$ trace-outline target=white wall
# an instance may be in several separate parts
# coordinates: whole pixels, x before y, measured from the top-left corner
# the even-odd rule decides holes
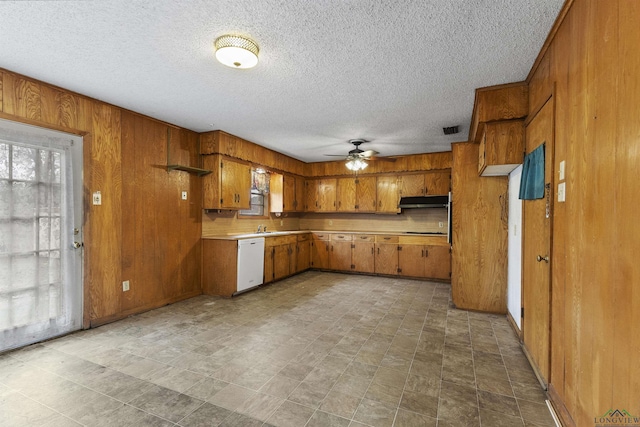
[[[522,201],[518,199],[522,170],[522,166],[519,166],[509,174],[509,210],[508,257],[508,277],[507,300],[508,310],[519,328],[521,328],[521,277],[522,255]]]

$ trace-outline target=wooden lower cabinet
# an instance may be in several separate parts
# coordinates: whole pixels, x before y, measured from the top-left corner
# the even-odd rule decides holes
[[[375,246],[375,273],[389,275],[398,275],[398,246],[397,242],[393,243],[384,243],[376,241]]]
[[[369,241],[361,241],[354,238],[351,255],[352,259],[352,271],[363,273],[375,273],[375,244],[372,239]]]
[[[311,240],[309,234],[297,235],[296,250],[296,261],[295,272],[298,273],[306,270],[310,268],[311,245]]]
[[[264,284],[283,278],[296,273],[297,258],[296,253],[297,238],[294,234],[289,236],[267,237],[265,241]]]
[[[451,259],[449,247],[440,245],[410,245],[400,245],[398,248],[398,262],[399,274],[403,276],[428,278],[449,280],[451,273]]]
[[[330,269],[329,255],[330,255],[329,251],[330,247],[329,236],[328,234],[314,234],[313,239],[311,243],[311,267],[318,269]]]

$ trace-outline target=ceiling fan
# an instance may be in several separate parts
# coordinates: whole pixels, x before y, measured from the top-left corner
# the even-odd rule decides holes
[[[379,152],[372,150],[364,150],[360,149],[360,145],[369,141],[362,139],[352,139],[347,141],[356,147],[349,151],[346,157],[347,162],[346,165],[350,170],[354,170],[356,171],[361,170],[367,167],[367,161],[374,160],[381,160],[395,162],[396,158],[375,157]],[[327,155],[325,156],[338,157],[344,157],[341,155]]]

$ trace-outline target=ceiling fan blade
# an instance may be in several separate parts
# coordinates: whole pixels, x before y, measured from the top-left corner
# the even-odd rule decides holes
[[[347,156],[343,155],[334,155],[324,154],[324,156],[333,157],[340,157],[344,158]]]
[[[360,157],[368,157],[366,158],[379,154],[379,152],[372,150],[367,150],[360,153],[359,152]]]

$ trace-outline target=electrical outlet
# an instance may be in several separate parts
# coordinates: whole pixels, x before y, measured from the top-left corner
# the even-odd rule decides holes
[[[329,225],[332,226],[333,225],[333,221],[331,220],[329,220]]]
[[[123,281],[122,284],[123,292],[129,291],[130,289],[130,284],[129,280],[125,280],[127,281]]]
[[[283,226],[284,222],[283,220],[280,220],[280,226]]]
[[[438,224],[439,226],[439,228],[443,228],[444,226],[444,224],[441,220]]]
[[[187,191],[182,191],[181,196],[182,200],[187,200]]]
[[[93,199],[93,205],[101,205],[101,192],[99,191],[97,191],[93,193],[92,201]]]

